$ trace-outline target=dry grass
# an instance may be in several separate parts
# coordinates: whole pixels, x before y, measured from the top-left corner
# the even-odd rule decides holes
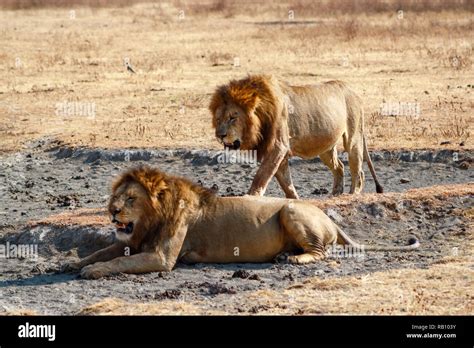
[[[411,189],[401,193],[392,192],[380,194],[376,193],[365,193],[362,195],[357,195],[345,194],[338,196],[333,196],[323,200],[312,200],[313,203],[322,209],[328,208],[334,206],[342,207],[346,206],[362,204],[380,203],[386,205],[390,205],[403,200],[424,201],[428,202],[433,206],[445,204],[443,202],[451,197],[474,195],[474,183],[466,183],[464,184],[436,185],[429,187]]]
[[[474,313],[472,289],[474,285],[474,272],[472,268],[472,261],[457,259],[425,269],[406,269],[378,272],[360,277],[348,277],[321,279],[316,277],[308,280],[301,284],[296,284],[283,291],[264,290],[249,294],[247,300],[259,306],[265,306],[268,310],[260,314],[360,314],[366,315],[379,314],[414,315],[466,315]],[[285,308],[281,308],[277,303],[285,303]]]
[[[29,226],[44,225],[67,226],[75,225],[88,226],[101,226],[110,224],[110,220],[107,214],[106,209],[92,208],[83,208],[70,211],[68,211],[53,215],[51,215],[46,218],[39,220],[31,221]]]
[[[474,313],[474,297],[471,291],[474,285],[474,272],[472,268],[472,258],[456,258],[450,257],[427,269],[404,269],[379,272],[357,277],[341,277],[325,279],[314,277],[293,285],[282,291],[276,291],[269,289],[233,295],[233,302],[252,303],[258,310],[258,314],[271,315],[275,314],[298,315],[331,314],[336,315],[344,314],[359,315],[387,314],[396,315],[470,315]],[[142,303],[133,303],[115,299],[107,299],[81,309],[78,314],[87,315],[197,315],[204,314],[225,315],[229,313],[214,309],[210,309],[208,304],[193,300],[182,302],[168,300],[160,302]]]
[[[472,2],[410,1],[371,2],[350,0],[342,2],[269,2],[185,1],[135,4],[129,7],[87,7],[69,5],[61,8],[43,7],[48,1],[37,1],[38,8],[0,11],[0,152],[21,148],[26,141],[46,136],[57,137],[69,144],[111,147],[160,147],[217,148],[207,107],[210,94],[217,85],[250,73],[272,73],[294,84],[304,84],[331,79],[345,79],[364,99],[371,148],[437,148],[443,140],[452,142],[446,147],[457,148],[462,141],[465,148],[473,149],[471,138],[474,113],[473,37]],[[420,117],[380,115],[382,103],[420,103]],[[76,109],[72,115],[56,114],[56,105],[64,102],[95,106],[95,117],[83,117]],[[123,62],[127,57],[137,73],[127,73]],[[404,12],[401,20],[397,11],[401,3]],[[24,1],[22,8],[34,2]],[[289,11],[293,11],[294,19],[289,19]],[[98,3],[109,5],[107,0]]]
[[[193,303],[193,304],[168,300],[156,303],[129,303],[119,299],[112,298],[108,298],[97,303],[92,304],[81,309],[77,314],[80,315],[205,315],[222,315],[227,313],[221,311],[213,310],[205,307],[207,303]]]

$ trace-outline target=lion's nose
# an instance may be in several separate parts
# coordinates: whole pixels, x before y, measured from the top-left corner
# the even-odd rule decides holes
[[[227,136],[227,127],[220,125],[216,130],[216,136],[222,139],[223,138]]]
[[[116,215],[117,214],[121,212],[121,209],[115,208],[112,213],[112,223],[119,223],[119,220],[117,220]]]

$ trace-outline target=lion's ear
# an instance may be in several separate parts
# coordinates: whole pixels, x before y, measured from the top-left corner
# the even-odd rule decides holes
[[[145,174],[140,179],[139,177],[139,181],[146,190],[150,196],[151,197],[157,197],[163,194],[165,190],[167,190],[168,186],[165,180],[162,176],[150,176]]]
[[[163,195],[164,193],[168,188],[168,186],[164,179],[160,179],[162,180],[157,180],[154,182],[153,183],[150,189],[150,192],[151,196],[155,197],[159,197]]]

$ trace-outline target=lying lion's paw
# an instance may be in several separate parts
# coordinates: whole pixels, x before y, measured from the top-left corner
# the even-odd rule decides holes
[[[83,268],[82,269],[80,273],[81,278],[88,279],[97,279],[105,276],[111,273],[104,267],[100,265],[96,264],[92,264],[87,266]]]
[[[279,254],[274,258],[274,262],[277,263],[288,263],[288,260],[291,254],[287,252],[285,252],[280,254]]]
[[[299,257],[295,255],[290,255],[292,256],[288,256],[287,262],[291,264],[303,264],[303,261],[302,263],[300,258],[301,257]]]
[[[66,263],[61,265],[60,267],[60,271],[61,273],[65,273],[74,272],[80,270],[82,267],[80,263],[81,262],[68,262]]]

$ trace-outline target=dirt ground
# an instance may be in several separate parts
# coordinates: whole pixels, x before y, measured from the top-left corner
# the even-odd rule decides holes
[[[145,2],[126,0],[105,7],[70,5],[58,0],[50,7],[41,2],[3,2],[0,17],[0,245],[37,244],[39,258],[0,258],[0,315],[71,314],[89,315],[112,314],[473,314],[473,247],[474,189],[472,128],[474,124],[473,11],[468,2],[391,1],[383,2],[342,0],[336,5],[323,1],[185,1]],[[104,210],[110,193],[111,178],[132,165],[149,164],[216,189],[218,195],[241,195],[247,192],[257,167],[246,164],[221,164],[216,159],[219,147],[210,124],[209,97],[217,85],[252,73],[271,73],[294,84],[308,84],[337,78],[346,81],[364,100],[366,126],[372,158],[385,193],[376,195],[372,178],[365,167],[367,183],[363,195],[331,197],[332,175],[318,160],[304,161],[294,157],[290,164],[295,185],[301,197],[319,206],[353,238],[365,244],[405,245],[412,235],[420,239],[421,247],[411,253],[369,252],[358,258],[331,258],[311,265],[297,266],[282,264],[179,265],[173,272],[138,275],[120,274],[98,280],[82,280],[75,274],[57,273],[62,262],[84,256],[113,242],[114,234]],[[269,196],[284,197],[274,180],[266,191]],[[351,184],[347,164],[345,193]],[[126,70],[127,61],[136,73]]]

